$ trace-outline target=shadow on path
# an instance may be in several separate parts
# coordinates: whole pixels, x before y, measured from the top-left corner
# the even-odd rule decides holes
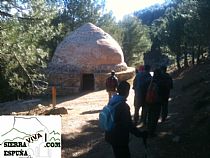
[[[79,133],[62,134],[62,158],[69,158],[73,157],[82,158],[112,158],[112,152],[110,147],[104,140],[104,134],[98,127],[98,121],[96,120],[91,120],[86,123],[88,124],[82,127],[82,131]]]

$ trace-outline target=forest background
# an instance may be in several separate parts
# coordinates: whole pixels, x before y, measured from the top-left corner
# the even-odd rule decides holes
[[[189,65],[199,64],[201,59],[210,52],[210,0],[167,0],[164,4],[152,6],[143,10],[136,11],[131,15],[124,16],[121,21],[117,21],[112,12],[105,13],[105,0],[12,0],[4,0],[0,2],[0,102],[28,97],[43,94],[48,85],[45,70],[58,44],[62,41],[65,36],[85,23],[90,22],[101,28],[112,36],[118,41],[121,46],[124,53],[126,63],[130,66],[135,66],[143,62],[143,58],[144,54],[150,51],[152,47],[158,48],[162,54],[166,55],[170,58],[171,63],[175,63],[178,70]]]

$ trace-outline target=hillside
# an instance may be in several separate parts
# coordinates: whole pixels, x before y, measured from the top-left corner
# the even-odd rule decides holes
[[[175,86],[172,92],[169,113],[170,111],[170,117],[169,121],[162,125],[159,132],[163,134],[157,140],[159,148],[159,152],[157,157],[162,158],[210,158],[210,134],[209,136],[210,130],[210,61],[208,60],[199,65],[193,66],[195,67],[190,67],[179,74],[174,78],[174,84]]]
[[[174,88],[172,91],[169,106],[169,120],[163,123],[158,123],[158,136],[154,138],[150,138],[148,141],[148,150],[147,154],[148,158],[210,158],[210,134],[210,124],[209,126],[210,118],[210,61],[208,60],[198,65],[193,66],[195,67],[190,67],[173,75],[174,81]],[[97,126],[97,118],[92,118],[93,119],[87,121],[89,125],[84,125],[78,136],[77,134],[71,135],[71,138],[69,139],[70,134],[64,135],[63,140],[63,157],[69,157],[86,158],[93,158],[97,157],[106,158],[113,158],[111,147],[104,142],[103,135]],[[131,154],[132,158],[139,158],[145,155],[144,147],[141,140],[131,135],[130,144]],[[132,91],[131,91],[128,101],[131,108],[131,112],[133,113],[132,99],[133,95]],[[97,117],[98,113],[98,107],[97,109],[88,111],[88,114],[95,115]],[[82,119],[81,115],[79,119]]]

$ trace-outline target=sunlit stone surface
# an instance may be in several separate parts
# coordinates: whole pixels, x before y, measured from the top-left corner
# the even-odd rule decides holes
[[[69,34],[58,46],[50,63],[49,64],[47,69],[50,87],[52,86],[56,86],[57,94],[66,95],[66,94],[79,92],[85,90],[97,90],[105,88],[105,82],[106,78],[110,75],[111,70],[115,70],[117,77],[121,80],[126,80],[132,78],[134,75],[134,68],[128,67],[124,60],[124,56],[122,50],[120,46],[109,34],[105,32],[100,28],[96,26],[91,23],[87,23],[77,29]]]

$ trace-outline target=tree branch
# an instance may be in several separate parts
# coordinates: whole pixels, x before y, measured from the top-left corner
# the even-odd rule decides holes
[[[15,52],[13,52],[15,58],[24,72],[31,83],[32,87],[36,88],[37,89],[39,88],[35,85],[33,80],[26,69],[22,64],[20,60],[18,58]]]
[[[40,20],[40,21],[44,19],[35,18],[31,17],[17,17],[18,19],[25,20],[32,20],[30,21],[35,20]],[[15,16],[11,14],[10,13],[6,12],[0,10],[0,14],[1,16],[10,17],[11,18]]]
[[[3,16],[9,17],[13,17],[13,15],[6,12],[0,10],[0,15]]]

